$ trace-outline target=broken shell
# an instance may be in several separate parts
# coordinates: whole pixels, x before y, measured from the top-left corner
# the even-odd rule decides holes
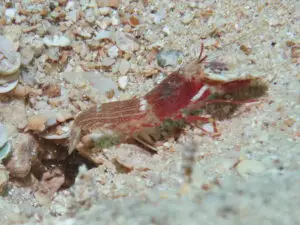
[[[1,85],[0,86],[0,94],[2,93],[6,93],[11,91],[17,86],[18,82],[18,80],[14,80],[16,81],[11,82]]]
[[[11,42],[3,36],[0,35],[0,75],[7,75],[11,74],[15,72],[20,68],[21,64],[21,58],[20,53],[17,52],[12,42]]]
[[[2,194],[5,190],[5,188],[8,182],[9,178],[9,174],[8,172],[3,165],[0,165],[0,194]]]
[[[0,149],[7,143],[8,139],[6,132],[6,130],[3,124],[0,123]]]
[[[5,145],[1,148],[0,149],[0,161],[6,158],[10,155],[11,151],[11,145],[8,141],[6,144],[7,145]]]

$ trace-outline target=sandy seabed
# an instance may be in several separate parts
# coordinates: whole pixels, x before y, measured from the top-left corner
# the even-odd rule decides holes
[[[168,0],[122,1],[98,1],[102,2],[116,2],[110,13],[95,19],[100,21],[86,32],[92,32],[103,27],[108,30],[128,32],[132,28],[134,34],[139,37],[139,49],[132,53],[128,61],[132,66],[131,72],[125,73],[129,80],[127,88],[121,91],[121,97],[142,94],[154,86],[156,77],[139,76],[138,72],[147,64],[145,58],[153,48],[158,46],[167,49],[175,49],[183,53],[185,63],[194,58],[198,53],[200,44],[204,43],[209,60],[222,59],[233,64],[228,72],[237,75],[249,73],[262,76],[269,84],[268,94],[258,103],[243,106],[240,113],[229,119],[217,123],[222,136],[216,138],[200,135],[200,129],[190,129],[176,141],[170,140],[163,145],[170,150],[160,150],[157,154],[137,153],[136,147],[125,145],[104,150],[108,159],[115,159],[123,150],[126,160],[130,159],[130,153],[134,152],[131,164],[139,165],[130,172],[121,172],[109,163],[87,170],[82,167],[74,185],[54,194],[50,200],[36,200],[30,185],[26,187],[26,182],[10,183],[8,193],[0,198],[0,224],[90,225],[109,224],[236,224],[300,224],[300,86],[299,53],[292,55],[292,49],[300,46],[300,5],[295,0],[267,1],[174,1]],[[55,70],[38,70],[37,79],[41,82],[54,82],[67,88],[78,89],[78,85],[65,85],[66,81],[59,78],[59,72],[70,71],[78,71],[79,63],[84,61],[81,51],[75,50],[74,60],[59,71]],[[184,151],[194,139],[195,161],[193,166],[192,181],[187,184],[183,183],[182,166]],[[6,100],[1,103],[0,116],[2,122],[12,128],[15,123],[12,119],[17,105],[25,103]],[[122,23],[104,23],[105,18],[111,19],[116,12],[125,15],[135,15],[141,22],[136,27],[133,20],[130,28]],[[113,66],[110,75],[115,82],[124,73]],[[51,23],[51,27],[57,27],[67,34],[67,29],[62,29],[64,23],[60,20]],[[74,5],[84,12],[89,8],[83,6],[90,1],[80,1],[82,5]],[[33,32],[21,34],[29,38],[41,34]],[[93,38],[88,36],[77,40],[81,44]],[[79,28],[83,24],[75,20],[72,24]],[[46,0],[41,4],[49,5],[51,1]],[[73,98],[81,100],[75,92]],[[61,8],[68,7],[63,2]],[[84,32],[77,36],[84,37]],[[3,28],[12,25],[8,23]],[[114,60],[119,61],[118,55]],[[47,20],[47,16],[41,20]],[[91,104],[83,101],[87,105]]]

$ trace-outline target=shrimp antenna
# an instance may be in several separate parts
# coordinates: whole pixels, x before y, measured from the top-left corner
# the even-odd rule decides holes
[[[199,60],[199,63],[201,63],[205,60],[207,60],[205,59],[209,56],[206,55],[202,57],[204,50],[204,45],[205,44],[201,43],[200,52],[198,60]]]

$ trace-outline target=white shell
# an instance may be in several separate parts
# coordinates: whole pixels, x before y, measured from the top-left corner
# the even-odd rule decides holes
[[[20,53],[16,51],[14,46],[12,42],[7,39],[3,36],[0,35],[0,76],[3,75],[9,75],[15,72],[20,68],[21,64],[21,57]]]
[[[57,133],[57,127],[51,129],[48,132],[41,134],[41,137],[45,139],[52,140],[61,140],[66,139],[70,137],[70,129],[68,125],[64,125],[66,126],[61,127]]]
[[[18,80],[14,80],[16,81],[11,82],[1,85],[0,86],[0,94],[3,93],[1,94],[9,92],[14,89],[17,85],[18,84]]]

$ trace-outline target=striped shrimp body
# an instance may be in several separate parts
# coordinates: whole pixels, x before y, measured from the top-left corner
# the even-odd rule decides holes
[[[225,115],[221,110],[225,107],[231,106],[233,112],[238,105],[245,103],[256,101],[253,97],[258,98],[266,92],[267,88],[266,84],[259,79],[250,76],[246,78],[226,81],[222,78],[210,78],[204,73],[203,62],[207,56],[202,57],[203,49],[202,44],[199,58],[175,72],[172,73],[151,91],[141,98],[134,98],[129,100],[106,103],[99,106],[94,106],[85,111],[81,112],[75,119],[70,138],[70,152],[74,149],[84,149],[95,145],[104,148],[126,141],[131,138],[152,149],[155,150],[154,145],[157,140],[173,135],[174,131],[182,129],[187,124],[194,123],[198,121],[205,122],[211,122],[213,117],[218,117],[217,114]]]

